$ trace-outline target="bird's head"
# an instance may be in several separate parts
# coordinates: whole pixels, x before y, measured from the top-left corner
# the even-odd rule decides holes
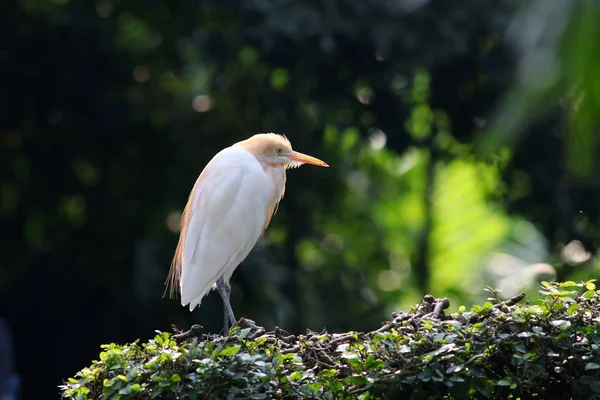
[[[246,140],[239,142],[234,145],[243,147],[252,153],[259,161],[265,165],[276,167],[291,168],[295,168],[305,164],[309,164],[328,168],[328,164],[316,158],[293,150],[290,142],[285,136],[272,133],[264,133],[262,134],[257,134]]]

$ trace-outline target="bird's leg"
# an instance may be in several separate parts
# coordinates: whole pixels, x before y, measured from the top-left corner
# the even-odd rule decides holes
[[[221,297],[223,301],[224,307],[224,315],[223,334],[225,335],[229,332],[229,328],[234,324],[236,320],[231,306],[230,301],[231,286],[223,280],[223,275],[216,281],[216,286],[217,290]]]

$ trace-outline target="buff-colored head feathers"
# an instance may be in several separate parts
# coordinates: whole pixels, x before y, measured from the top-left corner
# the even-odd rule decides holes
[[[283,135],[272,133],[257,134],[246,140],[234,144],[234,146],[243,147],[252,153],[263,165],[276,166],[282,167],[287,169],[297,167],[303,164],[310,164],[325,167],[329,166],[325,162],[313,157],[294,151],[289,140]]]

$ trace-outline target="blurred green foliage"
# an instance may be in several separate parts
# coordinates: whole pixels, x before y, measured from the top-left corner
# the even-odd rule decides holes
[[[568,172],[578,179],[591,179],[598,167],[594,155],[598,145],[595,130],[598,122],[597,111],[600,107],[600,79],[594,67],[599,61],[598,43],[594,39],[599,34],[596,22],[600,14],[600,6],[594,2],[578,1],[568,4],[554,5],[540,1],[533,1],[526,7],[519,19],[514,23],[510,32],[513,40],[518,42],[521,58],[516,83],[499,109],[497,118],[491,129],[493,134],[484,140],[495,144],[511,142],[528,132],[522,128],[533,121],[532,115],[545,113],[559,105],[565,117],[565,146],[563,158]],[[525,29],[530,31],[523,41]],[[533,20],[532,24],[525,23]]]
[[[539,279],[587,279],[599,271],[594,255],[600,244],[596,133],[599,98],[595,22],[599,5],[582,0],[553,4],[538,0],[522,5],[512,0],[445,2],[331,0],[323,2],[259,0],[180,2],[98,0],[94,2],[23,0],[0,5],[2,41],[0,48],[0,219],[6,234],[1,246],[0,297],[6,317],[16,330],[18,367],[26,377],[34,371],[26,361],[36,354],[27,345],[38,338],[28,325],[56,326],[56,321],[73,321],[90,336],[36,387],[54,387],[63,376],[89,360],[99,342],[130,340],[174,323],[182,327],[198,321],[211,331],[219,329],[221,306],[217,296],[209,296],[192,315],[175,301],[160,298],[177,237],[178,218],[196,177],[214,153],[259,131],[285,132],[297,150],[317,156],[332,165],[327,171],[305,167],[289,172],[286,196],[266,235],[233,277],[232,305],[239,316],[249,316],[268,328],[277,324],[291,331],[373,329],[389,311],[414,303],[429,290],[460,304],[481,300],[480,289],[487,284],[503,288],[508,295],[524,290],[532,294]],[[71,333],[68,323],[51,334],[62,337]]]

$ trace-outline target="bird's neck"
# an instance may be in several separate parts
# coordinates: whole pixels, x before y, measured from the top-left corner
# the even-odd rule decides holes
[[[272,167],[263,165],[263,167],[273,182],[275,189],[275,196],[278,202],[282,198],[285,191],[286,175],[285,169],[281,166]]]

